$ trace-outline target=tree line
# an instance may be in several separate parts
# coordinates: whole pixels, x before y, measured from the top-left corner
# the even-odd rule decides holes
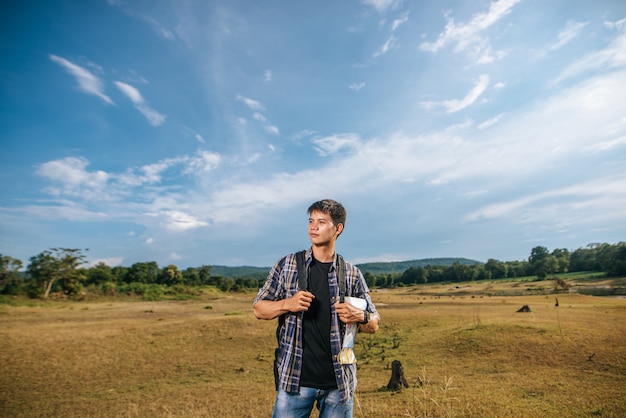
[[[367,283],[372,287],[394,287],[400,285],[408,285],[426,283],[449,282],[461,282],[534,276],[541,280],[550,275],[572,272],[603,272],[609,277],[626,276],[626,243],[620,242],[616,244],[590,244],[584,248],[580,248],[572,252],[563,248],[559,248],[549,251],[545,246],[538,246],[533,248],[528,259],[521,261],[501,261],[494,259],[489,259],[485,264],[478,264],[468,265],[456,262],[450,266],[441,266],[431,265],[423,267],[412,267],[399,274],[374,275],[364,272]]]
[[[82,249],[52,248],[30,258],[25,270],[23,262],[10,256],[0,254],[0,293],[5,294],[48,298],[52,293],[70,296],[80,295],[87,289],[95,293],[104,295],[127,294],[140,295],[148,299],[158,299],[169,293],[194,295],[203,287],[213,287],[223,291],[233,291],[258,288],[264,279],[264,275],[252,275],[242,278],[234,278],[211,275],[211,266],[190,267],[183,270],[172,264],[160,268],[156,262],[139,262],[127,267],[119,266],[111,267],[102,262],[88,268],[82,266],[87,262]],[[501,261],[491,258],[485,263],[469,265],[456,262],[449,266],[428,265],[424,267],[411,267],[401,273],[389,274],[374,274],[368,271],[363,271],[367,284],[372,288],[443,282],[461,282],[534,276],[544,280],[548,275],[571,272],[604,272],[608,277],[626,276],[626,242],[614,244],[591,244],[571,252],[563,247],[550,251],[541,245],[532,248],[529,259],[521,261]]]

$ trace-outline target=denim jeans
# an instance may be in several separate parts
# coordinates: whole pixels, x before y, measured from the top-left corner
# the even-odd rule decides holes
[[[338,389],[328,390],[324,390],[306,387],[301,387],[299,393],[288,393],[280,388],[277,394],[272,418],[309,418],[316,401],[319,412],[319,418],[351,418],[353,415],[353,398],[347,403],[341,402],[341,394]]]

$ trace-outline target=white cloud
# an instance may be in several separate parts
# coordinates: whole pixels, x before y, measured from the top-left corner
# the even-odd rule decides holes
[[[114,104],[111,98],[104,93],[104,87],[102,81],[88,70],[65,59],[51,54],[50,59],[63,67],[76,78],[80,90],[88,94],[94,95],[98,97],[108,104]]]
[[[281,132],[280,131],[278,127],[272,125],[268,125],[266,126],[265,127],[266,131],[272,134],[277,135]]]
[[[396,19],[392,22],[391,30],[394,31],[400,26],[408,21],[409,15],[408,11],[402,14],[402,15],[400,18]]]
[[[36,174],[49,180],[55,183],[60,184],[61,188],[51,187],[46,190],[49,193],[55,195],[63,195],[78,196],[88,199],[99,199],[108,197],[103,192],[109,179],[109,175],[103,171],[87,172],[86,167],[90,164],[87,160],[81,157],[67,157],[63,159],[51,161],[41,164],[36,170]]]
[[[311,196],[348,196],[352,194],[371,195],[386,192],[410,181],[413,189],[430,188],[439,190],[457,188],[460,195],[468,196],[468,191],[481,190],[480,199],[491,203],[471,212],[468,219],[507,216],[525,208],[541,211],[535,204],[546,207],[559,197],[575,198],[569,209],[583,208],[586,203],[596,208],[601,203],[608,205],[602,210],[612,216],[623,210],[624,192],[617,189],[624,176],[609,178],[611,187],[602,189],[596,194],[575,191],[590,190],[605,180],[591,181],[588,188],[572,189],[566,179],[559,179],[564,185],[547,192],[535,192],[524,199],[523,191],[515,191],[519,198],[498,203],[494,193],[521,184],[523,180],[542,174],[548,168],[571,163],[589,151],[612,153],[619,145],[605,146],[606,141],[619,141],[626,133],[626,125],[623,121],[626,110],[626,71],[615,71],[559,92],[553,92],[553,96],[500,119],[488,129],[479,132],[467,123],[449,129],[417,135],[403,134],[367,139],[353,133],[337,134],[312,139],[311,144],[323,158],[321,165],[289,172],[276,172],[252,178],[241,174],[229,177],[227,172],[219,182],[198,182],[192,187],[167,188],[163,187],[135,188],[135,184],[150,180],[159,183],[174,169],[197,176],[222,165],[222,156],[211,153],[174,157],[119,174],[107,174],[109,190],[113,182],[126,194],[132,192],[135,202],[124,202],[113,205],[105,202],[91,213],[81,205],[61,199],[39,210],[28,208],[33,215],[70,219],[95,219],[104,212],[111,219],[125,219],[147,227],[152,235],[155,227],[178,231],[193,230],[204,227],[218,228],[222,224],[239,227],[249,235],[256,226],[283,209],[309,203]],[[74,182],[81,185],[94,174],[87,171],[87,160],[79,159],[66,164],[78,172],[68,176],[79,179]],[[315,182],[315,178],[331,178],[332,182]],[[613,197],[602,197],[602,191],[616,193]],[[125,175],[137,183],[122,183]],[[315,132],[305,130],[302,137],[310,137]],[[61,183],[63,175],[49,178]],[[577,216],[582,216],[582,209],[578,209]],[[541,213],[551,214],[550,208]]]
[[[144,103],[144,100],[140,93],[136,88],[120,81],[116,81],[115,84],[121,92],[122,92],[136,105]]]
[[[266,82],[270,82],[272,79],[272,72],[270,70],[266,70],[264,74],[264,81]]]
[[[613,27],[620,32],[606,48],[588,54],[567,67],[552,81],[553,86],[567,79],[574,78],[587,73],[595,71],[606,71],[626,67],[626,23],[622,24],[616,23]],[[626,22],[626,18],[622,21]]]
[[[204,221],[198,219],[194,216],[188,213],[178,210],[165,210],[159,214],[163,219],[166,228],[170,230],[177,231],[185,231],[209,225]]]
[[[509,14],[514,5],[522,0],[499,0],[491,3],[488,12],[475,14],[469,22],[465,24],[456,24],[452,18],[447,18],[447,23],[443,32],[440,33],[438,39],[433,42],[423,42],[419,48],[425,51],[436,52],[440,49],[449,44],[456,44],[455,49],[456,52],[464,51],[472,44],[476,45],[482,43],[483,48],[487,46],[481,33]]]
[[[360,137],[355,134],[339,134],[335,135],[313,139],[313,143],[316,145],[316,149],[320,155],[324,156],[334,154],[343,149],[349,150],[358,146],[361,141]]]
[[[362,89],[365,85],[365,83],[363,82],[359,83],[353,83],[348,86],[349,89],[354,91],[358,91]]]
[[[250,109],[255,110],[265,110],[262,104],[258,101],[239,95],[235,97],[237,98],[236,99],[246,104]]]
[[[607,151],[618,148],[618,147],[626,145],[626,136],[622,136],[614,139],[603,141],[598,142],[589,146],[585,148],[585,152],[586,151],[593,153],[598,153]]]
[[[475,102],[486,90],[489,84],[489,76],[485,74],[480,76],[475,85],[467,94],[463,99],[446,100],[438,102],[428,101],[430,102],[421,102],[420,104],[423,108],[430,109],[437,107],[441,107],[445,108],[447,113],[452,113],[457,112],[466,108]]]
[[[512,218],[522,222],[529,222],[533,221],[558,218],[563,219],[563,215],[557,216],[557,211],[568,214],[570,218],[576,218],[576,223],[582,224],[591,220],[579,215],[586,212],[591,207],[595,207],[594,213],[602,213],[606,219],[620,219],[622,214],[614,209],[621,207],[626,207],[626,190],[624,186],[626,182],[626,176],[620,176],[606,177],[525,196],[512,200],[486,206],[469,214],[466,220],[473,221],[483,218]],[[524,217],[519,218],[519,213],[524,213]]]
[[[107,173],[101,170],[93,171],[88,171],[89,161],[83,157],[67,157],[63,159],[46,162],[37,167],[35,174],[45,178],[55,184],[45,189],[48,194],[59,197],[63,196],[76,197],[92,202],[111,201],[119,201],[131,194],[133,189],[147,184],[154,185],[160,184],[170,169],[178,168],[171,174],[175,176],[179,174],[194,176],[201,176],[216,169],[220,165],[222,158],[219,154],[201,150],[194,156],[183,156],[165,159],[137,168],[132,168],[123,173]]]
[[[121,264],[124,259],[123,257],[110,257],[108,258],[104,258],[92,260],[89,263],[89,267],[92,267],[97,265],[98,264],[102,263],[110,267],[113,267],[121,265]]]
[[[261,113],[255,112],[254,111],[253,118],[256,120],[262,122],[266,122],[267,119]]]
[[[183,170],[183,173],[188,174],[194,174],[198,175],[204,173],[214,170],[221,164],[222,158],[219,154],[201,150],[202,151],[198,151],[197,155],[191,158],[187,158],[183,161],[186,161],[186,166]]]
[[[373,7],[379,12],[383,12],[391,8],[395,8],[401,1],[402,0],[362,0],[362,3]]]
[[[166,117],[148,106],[141,94],[136,88],[120,81],[115,81],[115,84],[121,92],[125,94],[131,101],[134,105],[144,116],[152,126],[161,126],[165,121]]]
[[[558,35],[557,40],[548,46],[548,49],[553,51],[559,49],[571,41],[580,34],[583,28],[587,26],[589,22],[580,22],[568,21],[566,26]]]
[[[499,122],[500,119],[502,118],[503,114],[500,114],[495,117],[487,120],[479,124],[477,127],[480,131],[494,125]]]
[[[129,8],[126,1],[118,0],[108,0],[109,5],[117,7],[122,11],[128,15],[143,21],[149,25],[151,29],[161,37],[166,39],[171,40],[175,38],[173,32],[166,28],[159,22],[151,16],[145,13],[138,12]]]
[[[392,35],[388,39],[385,43],[381,48],[381,49],[373,54],[373,57],[377,57],[385,54],[394,47],[395,43],[397,39]]]

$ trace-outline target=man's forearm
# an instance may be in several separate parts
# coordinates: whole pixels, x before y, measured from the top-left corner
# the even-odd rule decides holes
[[[259,319],[271,320],[289,311],[285,306],[286,305],[284,300],[273,301],[267,300],[259,300],[254,306],[254,315]]]
[[[361,332],[373,334],[377,331],[379,324],[379,318],[375,315],[371,315],[369,320],[368,323],[364,324],[359,324],[359,328]]]

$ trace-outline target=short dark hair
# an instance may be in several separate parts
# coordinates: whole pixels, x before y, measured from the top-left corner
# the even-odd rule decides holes
[[[342,204],[336,201],[329,199],[325,199],[316,202],[311,205],[308,209],[307,213],[310,215],[313,211],[319,211],[323,213],[329,214],[332,220],[334,225],[343,224],[345,229],[346,216],[347,217],[346,211]]]

